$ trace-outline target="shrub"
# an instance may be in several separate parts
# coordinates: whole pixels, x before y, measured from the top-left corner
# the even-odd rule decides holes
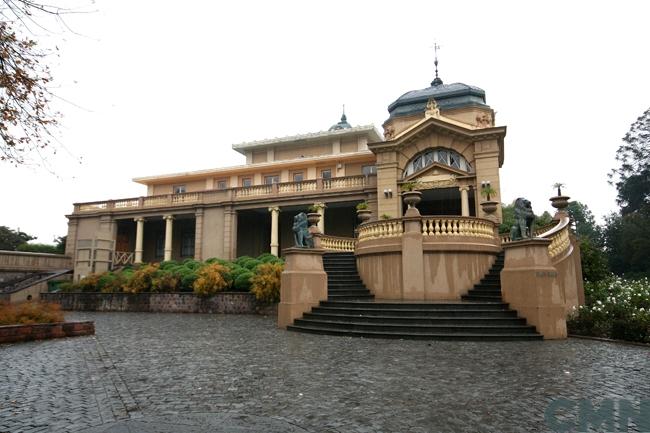
[[[611,276],[601,281],[585,283],[585,305],[575,310],[569,317],[567,324],[570,333],[650,343],[650,280],[646,279],[636,280],[625,280],[618,277]]]
[[[160,269],[165,270],[171,270],[171,269],[179,266],[178,262],[174,261],[175,260],[171,260],[169,261],[164,261],[160,263]]]
[[[80,280],[77,286],[79,291],[86,292],[95,292],[99,291],[99,282],[102,274],[92,273]]]
[[[223,277],[222,272],[226,271],[225,267],[217,263],[215,263],[202,267],[199,271],[196,279],[193,284],[193,290],[197,295],[204,296],[212,295],[223,290],[227,287],[227,283]]]
[[[152,285],[152,280],[154,279],[159,268],[158,264],[145,264],[133,272],[133,274],[124,287],[124,291],[130,293],[138,293],[151,291]]]
[[[180,279],[178,275],[168,271],[159,270],[152,279],[151,292],[173,292],[177,291],[180,283]]]
[[[255,259],[249,259],[244,265],[244,267],[251,271],[254,271],[256,267],[262,264],[263,262],[259,260]]]
[[[71,282],[63,282],[58,285],[58,287],[59,291],[64,292],[77,292],[81,291],[79,284]]]
[[[55,323],[64,321],[64,316],[60,309],[60,305],[51,303],[41,302],[30,302],[32,301],[16,304],[0,303],[0,325],[28,324],[43,323]]]
[[[280,301],[280,288],[281,276],[283,269],[283,265],[279,263],[266,263],[259,266],[255,274],[251,280],[251,291],[259,302],[266,303],[275,303]]]
[[[191,270],[197,270],[204,265],[200,262],[193,259],[184,259],[182,263],[183,267],[184,267]]]
[[[251,284],[251,280],[254,275],[251,271],[246,270],[243,272],[239,273],[233,282],[233,288],[237,291],[246,292],[250,291]]]

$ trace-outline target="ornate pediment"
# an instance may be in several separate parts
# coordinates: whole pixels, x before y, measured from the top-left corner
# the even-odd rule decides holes
[[[459,186],[458,177],[467,177],[467,174],[453,169],[453,168],[437,164],[434,164],[404,179],[406,181],[417,181],[420,185],[417,189],[429,189]]]

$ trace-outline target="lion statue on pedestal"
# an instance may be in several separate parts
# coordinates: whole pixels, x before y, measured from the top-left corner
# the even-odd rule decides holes
[[[303,211],[294,217],[294,222],[293,226],[295,246],[302,248],[314,248],[314,243],[312,235],[309,231],[309,225],[307,216]]]
[[[517,198],[514,203],[514,209],[515,223],[511,229],[510,236],[511,240],[519,240],[525,238],[533,238],[534,229],[535,215],[532,209],[532,206],[530,201],[524,198]]]

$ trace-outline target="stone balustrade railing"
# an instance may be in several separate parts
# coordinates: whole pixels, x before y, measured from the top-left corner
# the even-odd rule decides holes
[[[494,223],[490,221],[471,217],[445,216],[422,216],[422,234],[425,236],[468,236],[473,237],[494,239]]]
[[[321,243],[321,248],[322,248],[328,251],[345,252],[353,252],[355,247],[356,242],[355,238],[340,237],[325,235],[320,235]]]
[[[397,237],[401,236],[404,230],[402,219],[387,219],[363,224],[359,227],[358,242],[362,242],[367,240],[374,239]]]
[[[242,187],[177,194],[169,194],[114,200],[80,203],[74,204],[74,213],[110,211],[123,211],[161,207],[169,207],[193,204],[206,204],[262,197],[271,197],[304,192],[320,192],[332,190],[355,189],[362,188],[374,184],[375,176],[358,175],[326,179],[317,179],[298,182],[286,182],[269,185],[258,185],[247,187]]]

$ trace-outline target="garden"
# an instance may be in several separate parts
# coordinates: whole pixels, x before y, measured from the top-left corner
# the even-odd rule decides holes
[[[207,297],[223,291],[250,292],[254,294],[258,302],[268,304],[280,302],[280,280],[284,265],[284,260],[266,252],[256,258],[243,256],[231,261],[214,258],[203,261],[188,259],[181,262],[169,261],[158,263],[146,263],[127,266],[118,270],[88,275],[77,283],[64,283],[58,287],[64,292],[140,293],[188,292]]]
[[[567,323],[569,334],[591,336],[645,343],[650,343],[650,282],[648,278],[629,280],[613,275],[599,281],[585,283],[585,304],[574,310]]]

